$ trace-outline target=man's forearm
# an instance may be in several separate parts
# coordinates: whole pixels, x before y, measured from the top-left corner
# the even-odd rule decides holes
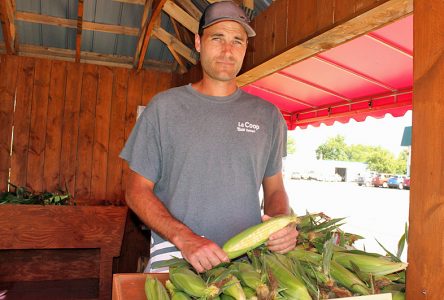
[[[139,189],[135,190],[128,189],[126,195],[126,200],[128,205],[138,216],[144,224],[180,249],[182,239],[194,234],[188,227],[175,218],[155,195],[153,192],[148,189],[140,190]]]
[[[290,210],[288,196],[285,190],[283,191],[275,191],[275,192],[271,194],[266,196],[264,200],[264,213],[269,216],[275,216],[279,215],[290,214]]]

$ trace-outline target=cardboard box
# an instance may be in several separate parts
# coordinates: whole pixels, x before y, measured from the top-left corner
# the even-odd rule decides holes
[[[157,277],[163,284],[168,278],[168,274],[164,273],[139,273],[135,274],[114,274],[113,279],[113,283],[112,300],[146,300],[144,288],[144,284],[147,276],[152,277]],[[364,296],[341,298],[341,300],[392,300],[392,296],[388,293],[389,294],[383,294]]]

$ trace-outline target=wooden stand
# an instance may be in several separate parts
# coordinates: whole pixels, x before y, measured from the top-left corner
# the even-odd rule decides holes
[[[121,247],[127,212],[127,207],[105,206],[50,206],[28,205],[1,205],[0,210],[0,263],[0,282],[21,283],[21,299],[34,299],[31,294],[28,298],[24,295],[23,286],[37,285],[41,282],[55,281],[59,282],[68,281],[79,281],[85,280],[90,283],[98,279],[98,299],[111,299],[113,258],[119,256]],[[8,297],[13,297],[14,288],[8,291]],[[62,295],[52,295],[56,299],[63,299]],[[22,285],[25,281],[29,285]],[[65,295],[71,299],[71,295]],[[52,297],[48,294],[47,299]]]

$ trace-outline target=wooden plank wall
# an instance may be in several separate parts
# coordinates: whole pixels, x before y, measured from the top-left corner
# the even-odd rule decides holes
[[[278,54],[328,30],[353,18],[387,1],[375,0],[306,0],[299,1],[287,0],[278,0],[273,2],[270,6],[253,20],[252,24],[257,34],[256,38],[251,39],[244,66],[242,73]]]
[[[414,24],[413,28],[414,52],[414,84],[412,140],[411,186],[410,198],[409,237],[407,283],[407,299],[442,300],[444,296],[444,186],[444,97],[443,89],[444,83],[444,20],[441,15],[444,10],[444,1],[424,1],[414,0]]]
[[[138,105],[145,105],[155,94],[172,86],[172,74],[146,70],[138,72],[127,69],[23,57],[0,55],[0,190],[6,190],[10,168],[10,179],[13,184],[25,186],[35,191],[53,191],[66,185],[69,191],[80,203],[93,204],[117,203],[123,200],[123,189],[127,168],[118,156],[135,122]],[[10,154],[12,128],[14,129],[12,156]]]

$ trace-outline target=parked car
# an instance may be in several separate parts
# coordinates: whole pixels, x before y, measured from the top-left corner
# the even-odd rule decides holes
[[[387,184],[389,188],[394,188],[403,189],[403,183],[405,176],[399,175],[394,175],[390,177],[389,177],[387,181]]]
[[[404,189],[408,189],[409,191],[410,187],[410,177],[406,177],[403,182],[403,187]]]
[[[301,173],[297,171],[293,171],[291,174],[290,178],[293,179],[302,179],[302,177]]]
[[[357,179],[357,184],[360,186],[364,186],[368,187],[372,185],[372,180],[374,176],[374,174],[368,173],[363,173],[359,175]]]
[[[381,187],[387,188],[388,186],[387,181],[390,176],[386,174],[379,174],[374,177],[373,177],[372,181],[372,185],[375,187]]]

